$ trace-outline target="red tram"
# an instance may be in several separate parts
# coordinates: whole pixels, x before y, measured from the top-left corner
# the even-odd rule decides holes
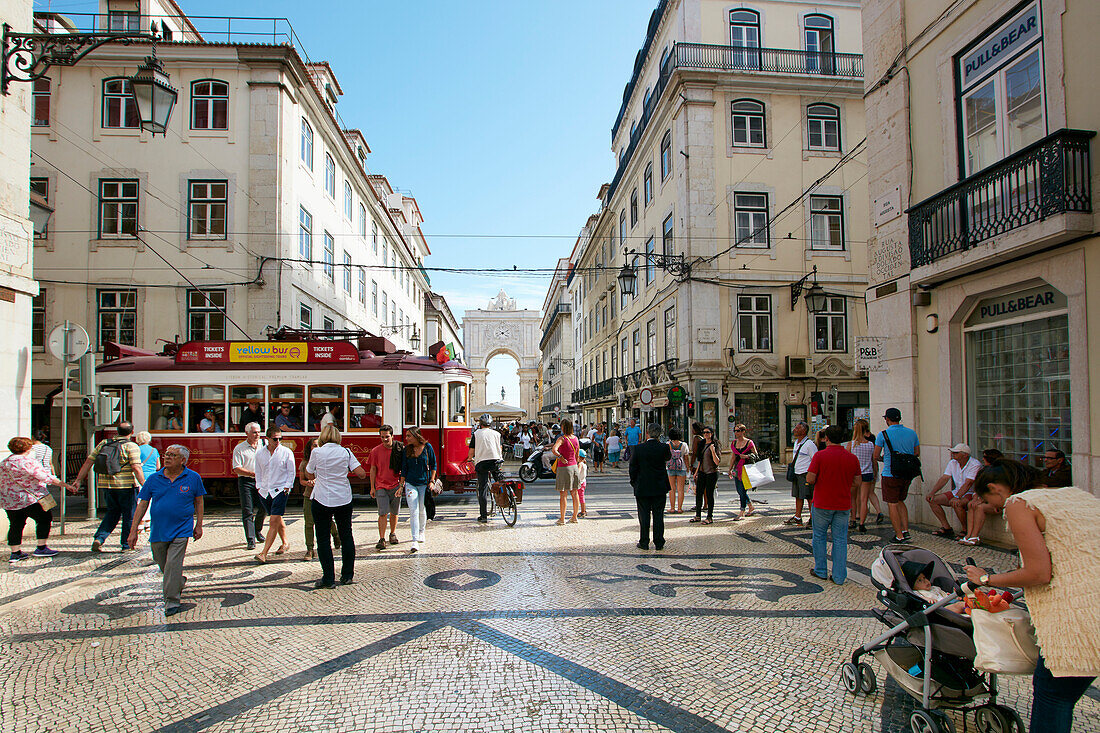
[[[212,492],[236,496],[232,450],[243,438],[245,425],[250,422],[283,427],[283,441],[300,461],[307,440],[319,434],[321,417],[330,412],[343,435],[343,443],[365,464],[369,451],[380,442],[378,431],[382,423],[391,425],[398,440],[409,427],[419,427],[436,451],[443,488],[460,492],[477,480],[466,444],[471,431],[468,404],[471,371],[461,363],[453,361],[440,364],[436,359],[398,351],[386,338],[357,336],[347,340],[315,340],[306,335],[297,340],[247,341],[196,341],[168,344],[161,353],[108,344],[105,363],[96,370],[99,387],[120,393],[136,430],[149,430],[153,445],[162,451],[170,444],[182,444],[191,451],[189,466],[201,474]],[[369,490],[365,482],[353,483],[357,492]]]

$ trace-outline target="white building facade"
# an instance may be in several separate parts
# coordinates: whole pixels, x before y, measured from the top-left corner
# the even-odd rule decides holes
[[[302,48],[278,42],[297,39],[291,31],[268,44],[209,41],[171,4],[144,3],[139,19],[103,1],[97,23],[147,26],[152,19],[173,31],[155,50],[180,94],[166,135],[154,138],[137,127],[127,82],[149,50],[148,44],[102,46],[73,68],[54,68],[35,91],[30,180],[56,210],[45,236],[35,241],[36,273],[44,285],[34,305],[35,395],[42,422],[59,419],[44,409],[42,400],[58,389],[60,366],[42,347],[42,334],[66,318],[87,327],[97,353],[109,342],[156,349],[159,341],[260,339],[279,326],[317,330],[360,329],[385,336],[402,348],[411,348],[411,336],[424,333],[424,297],[429,288],[421,262],[430,253],[420,230],[422,219],[415,200],[394,190],[384,177],[367,173],[368,146],[361,133],[344,125],[335,110],[342,90],[329,65],[310,62]],[[80,20],[40,14],[41,21],[57,33],[77,28]]]

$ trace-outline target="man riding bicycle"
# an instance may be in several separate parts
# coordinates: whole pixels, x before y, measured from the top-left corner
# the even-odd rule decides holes
[[[480,513],[477,521],[483,523],[488,522],[488,495],[491,476],[494,481],[503,481],[501,469],[503,462],[501,437],[499,432],[491,428],[492,416],[487,413],[479,417],[479,427],[473,434],[470,440],[469,459],[474,462],[477,478],[477,488]]]

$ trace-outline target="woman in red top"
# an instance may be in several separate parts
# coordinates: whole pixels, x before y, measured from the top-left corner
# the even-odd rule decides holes
[[[72,493],[76,492],[75,487],[64,483],[35,459],[33,442],[30,438],[16,437],[9,441],[8,450],[12,453],[0,463],[0,505],[6,512],[9,520],[8,541],[11,562],[21,561],[32,556],[21,550],[23,530],[28,519],[32,519],[36,526],[37,548],[33,554],[38,557],[52,557],[58,553],[46,546],[52,520],[52,497],[46,501],[51,505],[51,509],[44,508],[40,501],[50,496],[47,485],[58,485]]]
[[[573,434],[573,424],[570,419],[566,418],[561,421],[562,435],[556,440],[551,449],[553,454],[557,458],[556,485],[560,494],[560,517],[556,524],[561,525],[565,524],[566,500],[566,493],[570,495],[572,503],[572,515],[569,521],[573,523],[578,522],[578,491],[580,487],[581,479],[578,463],[578,455],[580,450],[579,441]]]
[[[753,441],[747,438],[747,427],[743,424],[737,423],[734,428],[735,438],[731,445],[732,456],[731,467],[728,473],[729,478],[734,479],[735,486],[740,500],[740,514],[734,519],[737,521],[754,513],[755,509],[743,484],[743,472],[745,464],[758,452]]]

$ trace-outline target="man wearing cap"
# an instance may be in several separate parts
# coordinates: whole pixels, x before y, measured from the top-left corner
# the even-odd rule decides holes
[[[488,520],[488,495],[490,474],[495,482],[503,480],[501,469],[503,461],[501,434],[491,428],[492,416],[484,413],[479,419],[479,427],[470,438],[468,459],[474,462],[477,476],[477,487],[480,513],[477,521],[485,524]]]
[[[224,431],[217,421],[215,408],[211,407],[205,410],[199,425],[200,432],[209,433],[220,433]]]
[[[919,439],[915,431],[901,424],[902,417],[899,408],[892,407],[885,410],[884,417],[887,427],[876,436],[875,444],[874,461],[884,463],[881,474],[882,498],[888,504],[890,517],[895,533],[894,541],[899,542],[910,540],[908,511],[905,503],[912,478],[906,479],[895,477],[892,468],[891,458],[894,453],[905,453],[919,457],[920,453]]]
[[[954,445],[950,450],[951,459],[947,463],[944,473],[937,481],[929,494],[925,497],[932,512],[942,526],[935,534],[949,539],[955,536],[947,518],[944,507],[951,505],[965,532],[967,525],[966,518],[967,506],[973,495],[973,484],[981,468],[981,462],[971,456],[969,447],[961,442]],[[941,492],[950,480],[952,490]]]

